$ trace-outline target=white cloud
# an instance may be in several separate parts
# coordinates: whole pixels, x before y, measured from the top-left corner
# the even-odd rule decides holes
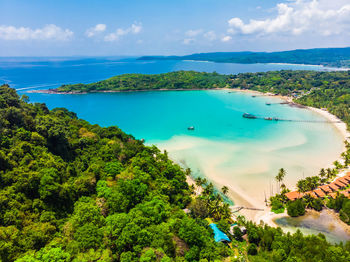
[[[104,24],[97,24],[97,25],[88,29],[87,29],[86,33],[85,33],[87,37],[91,37],[95,36],[95,35],[105,31],[106,29],[106,25]]]
[[[293,0],[286,3],[280,3],[276,5],[277,13],[276,17],[260,20],[250,19],[248,23],[244,23],[241,18],[235,17],[228,21],[229,26],[228,33],[234,34],[238,33],[245,34],[267,34],[282,33],[296,35],[307,33],[311,33],[326,36],[344,33],[348,33],[350,29],[350,5],[348,0]]]
[[[141,32],[142,30],[142,25],[140,24],[135,23],[130,26],[130,27],[125,29],[119,28],[113,33],[111,33],[105,36],[104,39],[105,41],[109,41],[110,42],[119,40],[122,36],[130,34],[137,34]]]
[[[221,39],[222,42],[227,42],[231,40],[233,38],[230,36],[223,36]]]
[[[136,34],[140,33],[142,29],[142,25],[140,24],[132,24],[130,30],[131,33]]]
[[[214,41],[216,39],[216,35],[214,31],[209,31],[205,33],[204,34],[203,36],[210,41]]]
[[[196,30],[189,30],[185,32],[186,36],[191,37],[195,37],[202,33],[203,31],[202,29],[198,29]]]
[[[194,42],[196,40],[192,38],[187,38],[183,40],[183,44],[188,45]]]
[[[68,40],[72,38],[74,33],[68,29],[63,29],[53,24],[49,24],[41,28],[36,29],[32,29],[28,27],[19,27],[0,25],[0,39],[7,40],[56,40],[63,41]]]

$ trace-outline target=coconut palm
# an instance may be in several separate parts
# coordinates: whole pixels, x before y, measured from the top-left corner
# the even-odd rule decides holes
[[[326,172],[324,168],[323,167],[320,171],[319,176],[320,177],[322,182],[324,182],[324,181],[327,176]]]
[[[227,186],[223,186],[221,190],[224,195],[226,195],[227,194],[229,189],[228,188]]]
[[[203,185],[203,181],[201,177],[197,177],[195,180],[196,185],[199,187]]]
[[[280,185],[284,178],[286,174],[286,171],[282,168],[281,168],[275,178],[278,184],[278,188],[280,188]]]

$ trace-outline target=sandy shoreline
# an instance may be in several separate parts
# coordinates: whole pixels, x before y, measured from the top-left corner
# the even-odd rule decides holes
[[[269,207],[262,206],[260,202],[259,208],[264,208],[264,211],[241,210],[240,213],[243,215],[249,220],[259,223],[262,221],[266,224],[275,227],[279,226],[273,221],[276,219],[281,218],[288,215],[286,213],[278,214],[271,212]],[[325,110],[317,108],[311,107],[304,107],[320,115],[324,118],[328,120],[337,130],[341,135],[343,137],[343,141],[350,141],[350,133],[347,128],[347,125],[337,117]],[[230,89],[229,90],[237,92],[249,93],[255,95],[263,96],[280,98],[288,103],[298,104],[294,102],[292,97],[270,94],[272,93],[263,93],[258,91],[252,90]],[[242,201],[242,197],[239,197],[238,202],[236,197],[233,197],[233,201],[235,202],[235,206],[242,205],[257,205],[259,202],[246,201]],[[235,193],[229,192],[229,196],[237,195]],[[339,174],[340,176],[348,171],[348,169]],[[345,143],[343,143],[343,151],[345,151]],[[340,220],[338,216],[334,215],[335,218]],[[341,159],[340,155],[338,159],[334,159],[337,160]]]
[[[211,177],[213,183],[216,188],[220,188],[224,185],[229,187],[228,197],[234,201],[236,207],[245,207],[263,209],[263,211],[250,210],[246,209],[241,210],[238,214],[244,215],[247,219],[258,223],[261,221],[272,226],[277,226],[274,220],[287,215],[288,214],[273,214],[268,206],[267,208],[262,195],[261,198],[248,196],[242,189],[233,184],[227,185],[226,181],[221,181],[216,178]],[[129,92],[176,91],[202,91],[219,90],[229,92],[235,92],[248,93],[252,95],[271,97],[279,98],[292,106],[300,106],[294,102],[292,97],[277,95],[270,93],[263,93],[255,90],[224,88],[214,88],[212,89],[176,89],[132,90],[122,90],[100,91],[92,92],[95,93],[112,93]],[[348,140],[350,134],[345,123],[341,121],[335,116],[324,110],[311,107],[301,106],[320,115],[329,121],[336,128],[343,138],[343,140]],[[29,92],[56,94],[87,94],[83,92],[80,93],[76,92],[57,92],[54,90],[37,90]],[[195,185],[195,181],[191,178],[187,178],[188,185]],[[345,148],[345,143],[344,145],[343,151]]]

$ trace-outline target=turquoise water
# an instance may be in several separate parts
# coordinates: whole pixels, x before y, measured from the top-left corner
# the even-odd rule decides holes
[[[264,117],[268,116],[296,120],[325,120],[311,111],[279,104],[282,101],[274,97],[253,97],[247,93],[220,91],[173,91],[153,92],[101,93],[74,95],[42,94],[30,94],[31,100],[37,102],[45,102],[49,108],[60,107],[65,107],[77,113],[79,117],[103,126],[117,125],[123,130],[139,139],[144,138],[148,144],[154,144],[170,152],[171,157],[183,165],[192,168],[194,175],[206,176],[219,186],[225,184],[238,194],[233,197],[237,202],[241,201],[240,196],[253,205],[260,205],[264,198],[264,194],[268,195],[274,193],[274,177],[277,173],[279,168],[284,167],[287,171],[286,184],[291,186],[303,176],[316,175],[320,168],[330,165],[334,160],[338,158],[343,146],[341,137],[337,131],[331,124],[299,122],[281,122],[261,120],[254,120],[243,118],[242,113],[248,112]],[[194,132],[186,129],[190,126],[195,126]],[[265,102],[271,102],[272,106],[266,106]]]

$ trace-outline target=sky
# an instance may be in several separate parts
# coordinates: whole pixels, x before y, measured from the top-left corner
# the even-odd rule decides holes
[[[13,0],[0,0],[0,56],[124,56],[155,55],[181,55],[202,52],[275,51],[327,47],[343,47],[350,46],[350,0],[207,0],[178,0],[174,1],[158,0]]]

